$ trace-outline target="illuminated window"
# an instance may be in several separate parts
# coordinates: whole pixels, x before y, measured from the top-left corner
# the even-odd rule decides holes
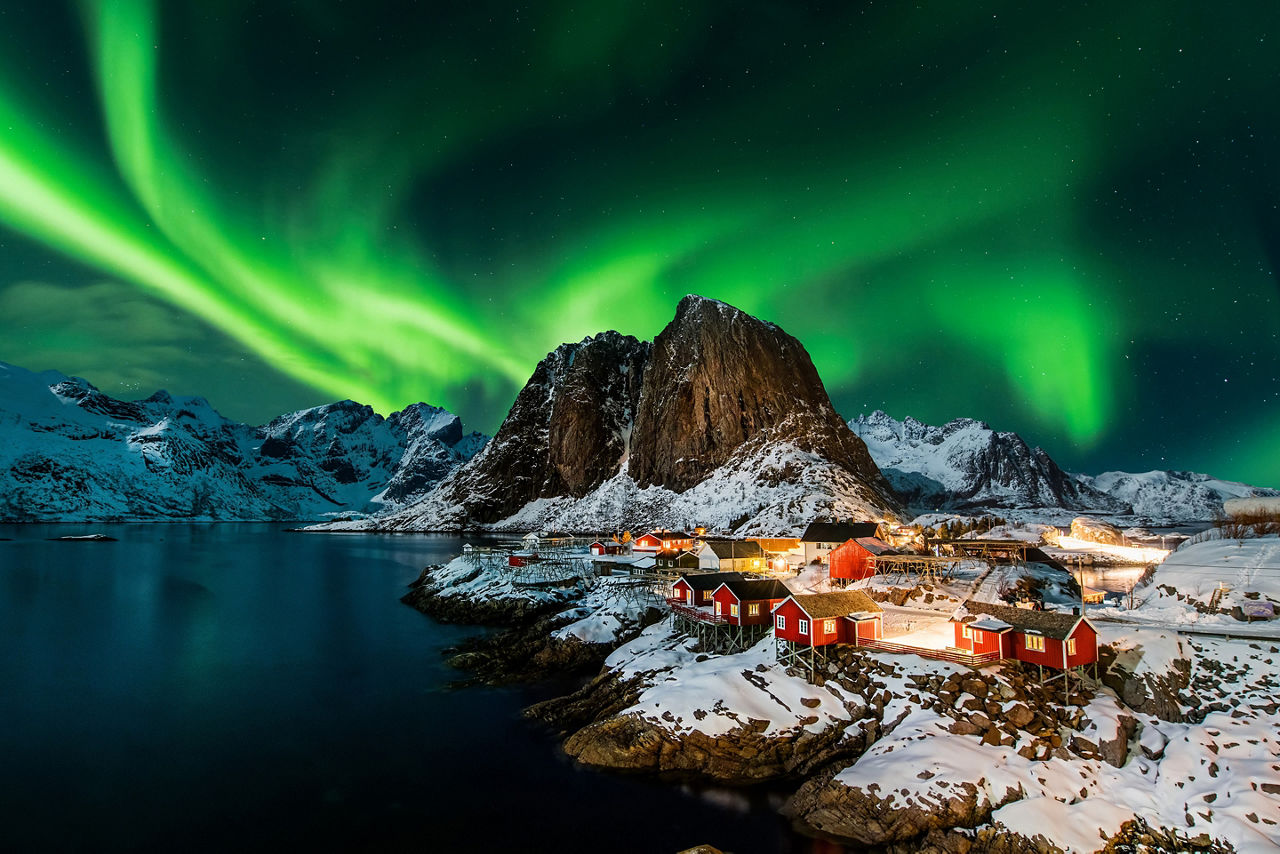
[[[752,603],[747,605],[747,610],[748,616],[758,616],[760,612],[760,607],[758,603]]]
[[[833,619],[828,619],[824,621],[823,630],[825,634],[833,634],[836,630],[836,621]]]
[[[798,621],[798,632],[801,634],[808,634],[809,624],[807,620],[802,619]]]
[[[739,604],[730,604],[730,616],[735,618],[739,617]]]
[[[963,639],[971,640],[973,637],[972,629],[967,626],[962,627],[961,635]]]
[[[721,616],[722,612],[722,603],[718,601],[714,602],[714,614],[717,616]]]
[[[1076,640],[1073,638],[1067,640],[1067,652],[1068,656],[1074,656],[1076,653]]]
[[[1043,652],[1045,649],[1045,645],[1043,636],[1035,635],[1025,635],[1026,648],[1031,651]]]
[[[776,618],[776,628],[780,630],[785,630],[786,626],[786,620],[784,615],[778,615]]]

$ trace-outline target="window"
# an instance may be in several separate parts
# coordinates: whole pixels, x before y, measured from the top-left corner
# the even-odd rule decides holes
[[[1046,649],[1043,636],[1037,635],[1025,635],[1026,650],[1042,652]]]
[[[686,590],[685,600],[688,604],[692,605],[693,601],[693,591],[691,588]]]
[[[717,600],[714,604],[714,612],[715,616],[721,616],[722,612],[722,603]]]
[[[752,603],[747,605],[747,612],[748,616],[758,616],[760,612],[760,605],[757,603]]]
[[[964,639],[968,640],[972,640],[973,636],[972,629],[968,626],[962,627],[961,636]]]
[[[802,619],[798,621],[798,630],[800,634],[808,634],[809,624],[807,620]]]
[[[730,605],[730,616],[735,618],[739,617],[739,605],[735,603]]]
[[[1074,656],[1076,653],[1076,640],[1073,638],[1067,640],[1067,656]]]
[[[776,628],[779,630],[785,630],[786,626],[786,619],[784,615],[777,615],[776,620]]]
[[[836,621],[833,619],[828,619],[824,621],[823,628],[824,633],[829,635],[836,633]]]

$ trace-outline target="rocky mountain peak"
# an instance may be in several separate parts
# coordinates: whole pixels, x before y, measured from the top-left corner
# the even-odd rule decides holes
[[[760,320],[725,303],[689,295],[678,305],[675,318],[655,339],[650,364],[645,374],[632,449],[629,472],[639,486],[660,485],[679,492],[691,488],[729,460],[738,447],[760,433],[768,433],[774,441],[789,441],[853,472],[886,497],[892,494],[860,441],[836,413],[804,345],[776,325]]]

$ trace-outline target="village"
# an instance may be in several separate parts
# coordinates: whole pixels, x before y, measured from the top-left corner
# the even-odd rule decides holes
[[[1103,602],[1105,592],[1079,585],[1065,564],[1025,539],[971,536],[959,539],[932,539],[907,526],[848,521],[811,523],[801,536],[739,539],[712,535],[702,528],[685,531],[657,529],[633,538],[628,534],[590,540],[555,533],[527,535],[518,549],[490,549],[489,563],[502,563],[525,586],[547,586],[574,574],[606,573],[613,592],[629,591],[632,598],[662,602],[676,626],[708,654],[742,653],[771,635],[777,662],[814,681],[843,646],[922,656],[977,668],[1004,660],[1031,665],[1042,684],[1062,680],[1067,695],[1073,685],[1097,684],[1098,632],[1084,609]],[[1134,557],[1154,561],[1165,554],[1162,550],[1134,549]]]

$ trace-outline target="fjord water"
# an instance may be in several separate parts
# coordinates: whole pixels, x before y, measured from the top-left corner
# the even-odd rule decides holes
[[[689,794],[669,785],[578,770],[559,752],[552,738],[519,718],[530,689],[448,688],[460,675],[443,664],[441,651],[479,629],[438,624],[397,601],[422,567],[457,555],[459,538],[427,535],[330,535],[289,533],[279,525],[0,525],[0,607],[0,848],[10,851],[339,850],[388,851],[673,851],[705,841],[737,852],[809,849],[765,804]],[[118,542],[54,542],[46,538],[99,532]]]

